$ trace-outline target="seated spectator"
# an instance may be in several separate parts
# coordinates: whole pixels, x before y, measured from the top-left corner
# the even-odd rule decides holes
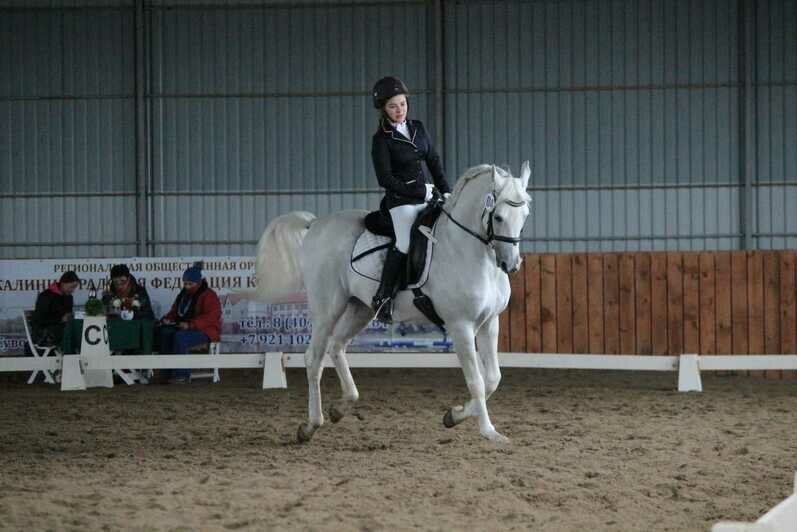
[[[60,344],[64,334],[65,323],[72,318],[73,304],[73,299],[72,295],[79,285],[79,279],[75,271],[68,271],[61,276],[58,282],[53,283],[37,296],[35,307],[31,320],[31,332],[34,343],[48,346]]]
[[[201,269],[193,265],[183,273],[183,288],[177,297],[169,312],[164,317],[158,334],[161,353],[188,354],[193,346],[220,341],[221,323],[221,305],[218,296],[208,285],[207,281],[203,279]],[[181,384],[189,382],[191,373],[190,368],[173,370],[171,382]]]
[[[111,272],[111,281],[109,286],[102,296],[102,300],[108,310],[133,310],[133,319],[145,319],[154,320],[154,314],[149,296],[146,288],[138,284],[137,280],[130,272],[127,266],[123,264],[119,264],[112,267]]]

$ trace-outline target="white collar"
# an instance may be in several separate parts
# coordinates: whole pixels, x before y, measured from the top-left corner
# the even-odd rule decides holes
[[[400,134],[409,139],[410,137],[410,132],[409,130],[407,121],[406,120],[402,122],[394,125],[395,130],[399,132]]]

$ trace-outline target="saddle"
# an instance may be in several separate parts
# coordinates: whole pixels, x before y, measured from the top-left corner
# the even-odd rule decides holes
[[[427,280],[433,254],[434,234],[437,220],[442,212],[442,203],[436,203],[426,207],[418,216],[412,227],[406,269],[398,284],[400,290],[412,290],[414,295],[414,304],[421,312],[445,333],[444,323],[434,309],[431,299],[420,290]],[[352,252],[351,261],[352,270],[379,283],[386,250],[394,245],[395,235],[389,212],[385,209],[383,200],[379,210],[371,212],[365,217],[365,230],[358,239]]]
[[[367,230],[376,235],[389,237],[395,241],[395,235],[391,218],[388,211],[385,206],[385,200],[384,197],[380,203],[380,210],[373,211],[366,215],[364,222]]]

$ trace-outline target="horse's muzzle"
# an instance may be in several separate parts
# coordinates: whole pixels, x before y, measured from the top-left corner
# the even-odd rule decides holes
[[[511,268],[509,268],[505,260],[500,263],[500,267],[503,272],[509,275],[514,273],[518,271],[520,263],[519,264]]]

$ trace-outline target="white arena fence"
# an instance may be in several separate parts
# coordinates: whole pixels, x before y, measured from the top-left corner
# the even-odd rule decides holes
[[[286,388],[285,368],[304,368],[304,354],[273,352],[257,354],[249,353],[219,353],[217,342],[210,345],[210,354],[189,354],[113,355],[110,349],[107,320],[105,316],[88,316],[83,319],[80,353],[64,355],[56,348],[36,346],[27,329],[27,316],[25,322],[29,346],[36,356],[18,357],[0,357],[0,372],[13,371],[33,372],[28,382],[32,383],[39,372],[44,374],[46,382],[54,383],[53,372],[60,371],[61,390],[78,390],[96,386],[113,386],[113,371],[128,384],[145,381],[136,370],[171,369],[213,369],[214,382],[218,381],[218,368],[246,368],[263,369],[262,388]],[[701,371],[790,370],[797,370],[797,355],[710,355],[684,354],[676,356],[646,355],[567,354],[562,353],[550,354],[505,352],[499,354],[499,365],[504,368],[535,368],[558,369],[654,371],[678,372],[678,391],[702,391]],[[346,354],[351,368],[459,368],[460,364],[456,353],[395,351],[391,352],[355,352]],[[334,367],[329,358],[324,358],[325,367]]]
[[[47,381],[52,383],[51,372],[60,370],[61,390],[79,390],[97,386],[113,387],[112,372],[116,372],[129,384],[135,381],[125,377],[127,370],[252,368],[263,369],[262,388],[286,388],[285,368],[304,368],[304,354],[272,352],[262,354],[240,353],[220,354],[216,348],[206,355],[194,354],[111,355],[106,317],[84,317],[80,354],[63,355],[56,349],[46,349],[40,353],[31,340],[31,347],[37,351],[36,357],[0,357],[0,371],[23,371],[34,372],[28,382],[34,382],[36,373],[43,372]],[[720,355],[700,356],[692,353],[675,356],[508,353],[499,353],[500,366],[504,368],[530,368],[598,370],[662,371],[677,372],[679,392],[702,391],[701,371],[786,370],[797,370],[797,355]],[[456,368],[460,365],[456,353],[422,352],[381,352],[369,353],[356,352],[346,354],[351,368]],[[334,367],[326,356],[324,362],[325,367]]]
[[[253,368],[263,370],[262,388],[287,388],[285,368],[304,368],[304,354],[273,352],[263,354],[231,353],[212,355],[180,355],[176,354],[132,355],[84,354],[41,357],[0,357],[0,372],[61,371],[61,390],[83,389],[98,385],[86,382],[87,372],[107,372],[129,368],[150,369],[206,368],[211,369]],[[522,368],[677,372],[679,392],[702,391],[701,371],[782,370],[797,370],[797,355],[713,355],[703,356],[692,354],[670,356],[512,353],[499,353],[501,368]],[[404,352],[347,353],[350,368],[459,368],[459,362],[456,353]],[[330,359],[324,358],[325,367],[335,367]]]

